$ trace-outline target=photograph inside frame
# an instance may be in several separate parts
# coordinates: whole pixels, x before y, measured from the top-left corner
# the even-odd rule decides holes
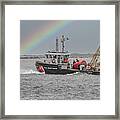
[[[20,23],[20,100],[100,100],[100,20],[21,20]]]

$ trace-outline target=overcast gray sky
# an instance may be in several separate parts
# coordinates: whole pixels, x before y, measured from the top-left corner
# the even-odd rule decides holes
[[[63,34],[70,39],[69,40],[65,42],[66,50],[72,53],[81,53],[79,54],[86,53],[94,53],[100,44],[100,21],[98,20],[67,20],[60,22],[62,21],[56,20],[21,20],[20,23],[20,51],[21,55],[26,54],[43,54],[48,51],[51,50],[55,49],[55,43],[56,37],[60,38]]]

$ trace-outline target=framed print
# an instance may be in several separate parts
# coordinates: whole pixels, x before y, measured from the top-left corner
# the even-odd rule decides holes
[[[78,1],[8,1],[1,2],[1,68],[1,118],[4,119],[119,119],[119,91],[118,93],[119,85],[119,60],[118,62],[119,54],[119,1],[83,1]]]

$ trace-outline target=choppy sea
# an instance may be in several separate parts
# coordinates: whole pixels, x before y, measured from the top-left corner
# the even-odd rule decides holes
[[[100,98],[100,75],[92,75],[84,73],[77,73],[65,75],[54,75],[42,74],[36,71],[35,62],[39,59],[20,59],[20,99],[23,100],[99,100]],[[85,60],[89,61],[89,57]]]

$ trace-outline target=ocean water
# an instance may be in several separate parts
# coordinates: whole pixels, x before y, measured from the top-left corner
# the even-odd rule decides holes
[[[42,74],[36,71],[35,62],[39,59],[20,59],[20,99],[23,100],[99,100],[100,98],[100,75],[92,75],[84,73],[77,73],[65,75],[58,75]],[[88,58],[85,60],[89,61],[90,59]]]

